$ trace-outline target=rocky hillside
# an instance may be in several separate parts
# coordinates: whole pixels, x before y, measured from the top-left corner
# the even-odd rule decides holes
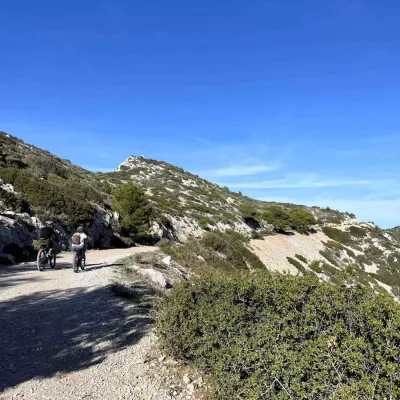
[[[77,224],[84,224],[89,227],[92,244],[97,247],[106,247],[113,244],[113,227],[117,222],[110,206],[110,197],[103,189],[93,173],[74,165],[68,160],[61,159],[48,152],[26,143],[1,131],[0,133],[0,254],[10,254],[20,260],[32,247],[32,240],[37,238],[37,229],[43,221],[50,219],[55,221],[64,239],[64,244],[67,244],[67,238]]]
[[[232,229],[239,232],[247,233],[268,229],[268,222],[254,217],[273,205],[281,206],[286,209],[301,208],[308,210],[322,223],[332,223],[339,224],[345,221],[355,220],[354,214],[342,213],[329,209],[324,209],[313,207],[296,206],[292,204],[286,204],[258,201],[231,191],[226,187],[221,187],[182,169],[165,162],[149,159],[143,156],[132,156],[118,166],[116,172],[95,174],[103,183],[107,181],[114,188],[122,183],[133,181],[144,190],[160,211],[171,221],[178,239],[184,241],[191,237],[202,237],[205,230],[218,230]]]
[[[0,254],[10,254],[18,259],[31,248],[41,222],[47,219],[55,220],[66,239],[77,224],[83,224],[88,228],[92,247],[118,247],[125,243],[120,227],[120,216],[112,209],[114,189],[128,182],[133,182],[146,193],[153,210],[149,224],[149,233],[183,243],[190,243],[195,239],[200,239],[209,231],[233,231],[253,239],[247,245],[268,268],[295,273],[314,273],[326,280],[338,281],[341,276],[350,274],[363,283],[392,291],[397,297],[400,293],[400,254],[397,241],[394,237],[400,230],[384,231],[373,224],[359,222],[353,214],[339,212],[334,210],[258,201],[214,184],[173,165],[141,156],[131,156],[110,173],[93,173],[0,131]],[[201,258],[205,259],[207,255],[199,250]]]
[[[387,232],[397,240],[398,240],[400,244],[400,226],[396,226],[396,227],[386,230]]]

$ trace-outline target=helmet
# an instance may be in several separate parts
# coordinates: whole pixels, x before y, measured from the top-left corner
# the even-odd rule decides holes
[[[77,232],[81,233],[82,231],[83,233],[83,228],[84,227],[80,226],[77,228]]]
[[[50,221],[47,221],[43,224],[48,227],[52,227],[53,223],[53,221],[49,220]]]

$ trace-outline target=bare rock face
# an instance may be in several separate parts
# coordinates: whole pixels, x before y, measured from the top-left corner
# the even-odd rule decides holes
[[[154,221],[151,226],[149,230],[150,234],[158,236],[161,239],[173,240],[174,236],[173,232],[162,224],[158,223]]]
[[[172,287],[172,284],[166,276],[162,272],[150,267],[148,268],[142,268],[138,266],[134,265],[130,267],[133,270],[149,280],[160,289],[163,290],[167,289]]]
[[[161,253],[144,253],[142,254],[137,254],[136,256],[128,266],[128,268],[144,278],[148,281],[150,285],[159,291],[164,291],[173,287],[177,283],[188,278],[188,272],[173,261],[171,257]]]
[[[200,228],[196,221],[188,217],[178,218],[174,216],[170,216],[170,219],[176,233],[176,236],[179,241],[184,242],[191,238],[200,238],[205,234],[204,230]]]
[[[91,241],[92,246],[96,248],[109,248],[111,245],[111,241],[113,236],[112,225],[113,220],[113,216],[111,212],[99,213],[101,212],[95,212],[94,217],[94,221],[91,228]]]
[[[22,216],[16,213],[7,212],[6,215],[0,215],[0,253],[11,255],[8,259],[17,261],[23,259],[27,251],[31,248],[34,239],[37,239],[37,233],[36,229],[31,220],[28,224],[27,220],[30,216]]]
[[[0,215],[0,252],[2,260],[17,261],[23,261],[30,252],[32,252],[33,245],[33,241],[38,239],[40,230],[43,224],[39,219],[26,213],[17,213],[10,211],[3,211]],[[94,221],[90,229],[89,243],[94,247],[105,248],[111,247],[111,242],[113,235],[112,225],[115,221],[113,213],[103,210],[94,212]],[[60,239],[60,247],[58,250],[69,248],[70,242],[70,238],[73,233],[65,230],[61,225],[54,223],[53,227],[59,233]]]

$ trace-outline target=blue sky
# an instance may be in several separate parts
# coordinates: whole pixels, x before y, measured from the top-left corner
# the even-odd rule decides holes
[[[362,220],[375,222],[385,228],[400,224],[400,2],[393,0],[255,0],[184,1],[72,0],[67,2],[15,0],[2,3],[0,31],[0,129],[92,170],[111,170],[131,154],[161,159],[256,198],[322,206],[353,212]]]

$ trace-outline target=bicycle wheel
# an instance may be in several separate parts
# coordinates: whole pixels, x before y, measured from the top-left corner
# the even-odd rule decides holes
[[[45,267],[46,259],[45,251],[43,248],[39,250],[37,256],[37,268],[39,271],[43,271]]]
[[[74,252],[73,263],[73,269],[75,273],[79,272],[79,257],[77,253],[78,252]]]
[[[80,266],[83,271],[85,269],[86,257],[84,252],[81,256],[81,259]]]
[[[49,254],[49,259],[50,267],[53,269],[55,269],[56,263],[56,254],[55,252],[51,252],[53,253]]]

